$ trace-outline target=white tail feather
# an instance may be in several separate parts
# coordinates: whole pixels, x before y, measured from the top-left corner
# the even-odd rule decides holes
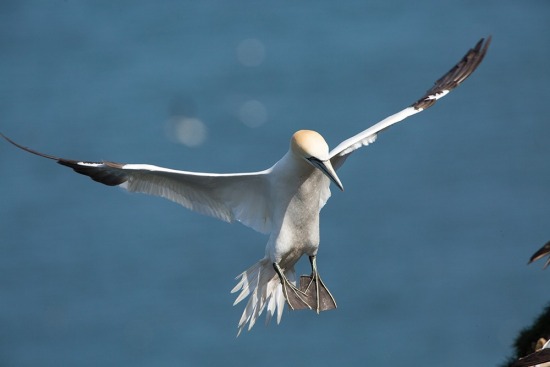
[[[236,286],[232,289],[231,293],[240,292],[234,303],[234,306],[248,296],[250,297],[239,322],[238,327],[238,337],[248,322],[248,331],[252,328],[267,305],[266,325],[277,311],[277,323],[280,323],[285,303],[285,299],[279,278],[274,269],[270,260],[264,258],[252,266],[236,278],[239,280]],[[285,275],[289,281],[295,284],[295,272],[293,268],[285,270]]]

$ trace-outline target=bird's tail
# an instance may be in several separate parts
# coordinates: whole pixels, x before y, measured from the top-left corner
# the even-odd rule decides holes
[[[248,322],[248,329],[250,330],[267,305],[266,325],[277,311],[277,323],[280,323],[285,303],[285,299],[279,277],[276,273],[270,260],[265,258],[252,266],[237,277],[238,283],[230,293],[241,292],[233,304],[235,305],[250,295],[250,297],[239,322],[237,335],[238,337]],[[296,280],[295,272],[293,268],[285,270],[285,275],[290,282],[295,284]]]

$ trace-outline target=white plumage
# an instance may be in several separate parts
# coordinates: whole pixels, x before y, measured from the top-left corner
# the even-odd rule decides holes
[[[239,335],[248,323],[248,329],[252,328],[259,316],[267,309],[267,322],[275,315],[280,323],[285,302],[293,309],[311,308],[318,312],[336,307],[336,302],[318,275],[316,257],[319,245],[319,213],[331,195],[329,186],[331,181],[343,190],[341,182],[335,172],[352,152],[375,141],[379,132],[400,121],[429,107],[465,80],[483,60],[490,42],[490,38],[485,41],[481,40],[417,102],[341,143],[330,151],[323,137],[317,132],[306,130],[298,131],[293,135],[288,152],[269,169],[252,173],[218,174],[181,171],[144,164],[123,164],[111,162],[86,162],[60,158],[40,153],[22,146],[3,136],[18,147],[40,156],[55,160],[59,163],[106,185],[119,186],[130,191],[160,196],[178,203],[187,208],[229,222],[238,221],[259,232],[269,234],[264,257],[238,277],[238,283],[231,292],[240,292],[234,304],[250,297],[238,325]],[[294,266],[303,255],[308,255],[312,266],[312,274],[297,281]]]

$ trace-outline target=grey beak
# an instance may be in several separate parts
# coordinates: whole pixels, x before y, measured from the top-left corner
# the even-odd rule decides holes
[[[343,186],[331,164],[330,160],[322,161],[314,157],[309,157],[311,158],[307,158],[308,162],[325,174],[341,191],[345,191],[344,190]]]

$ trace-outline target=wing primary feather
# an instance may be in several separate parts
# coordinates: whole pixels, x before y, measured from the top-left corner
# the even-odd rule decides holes
[[[127,181],[128,177],[123,171],[124,164],[104,161],[100,163],[86,162],[81,162],[64,159],[59,159],[57,162],[62,165],[72,168],[76,172],[87,176],[97,182],[110,186],[117,186]]]
[[[491,42],[491,35],[486,40],[483,38],[477,42],[474,48],[470,49],[456,65],[440,78],[435,83],[420,99],[401,111],[386,118],[367,129],[343,141],[330,151],[331,162],[335,170],[342,165],[349,154],[362,147],[374,142],[378,133],[403,120],[432,106],[438,99],[442,98],[468,78],[477,68],[484,58]]]
[[[36,155],[42,157],[57,161],[60,164],[71,168],[76,172],[88,176],[97,182],[99,182],[109,186],[117,186],[127,181],[127,177],[122,171],[124,164],[112,162],[89,162],[66,159],[43,153],[37,151],[19,144],[9,138],[0,132],[0,134],[3,138],[15,146],[23,150]]]
[[[0,133],[1,136],[10,143],[19,148],[30,153],[46,158],[58,161],[60,158],[50,155],[42,153],[39,152],[27,147],[21,145],[12,140],[2,133]]]
[[[473,73],[485,57],[486,53],[491,42],[491,36],[489,36],[485,42],[484,38],[480,39],[474,48],[470,49],[459,62],[444,75],[434,83],[434,86],[427,91],[420,99],[411,105],[416,109],[424,110],[432,106],[440,98],[444,96],[459,85]]]

